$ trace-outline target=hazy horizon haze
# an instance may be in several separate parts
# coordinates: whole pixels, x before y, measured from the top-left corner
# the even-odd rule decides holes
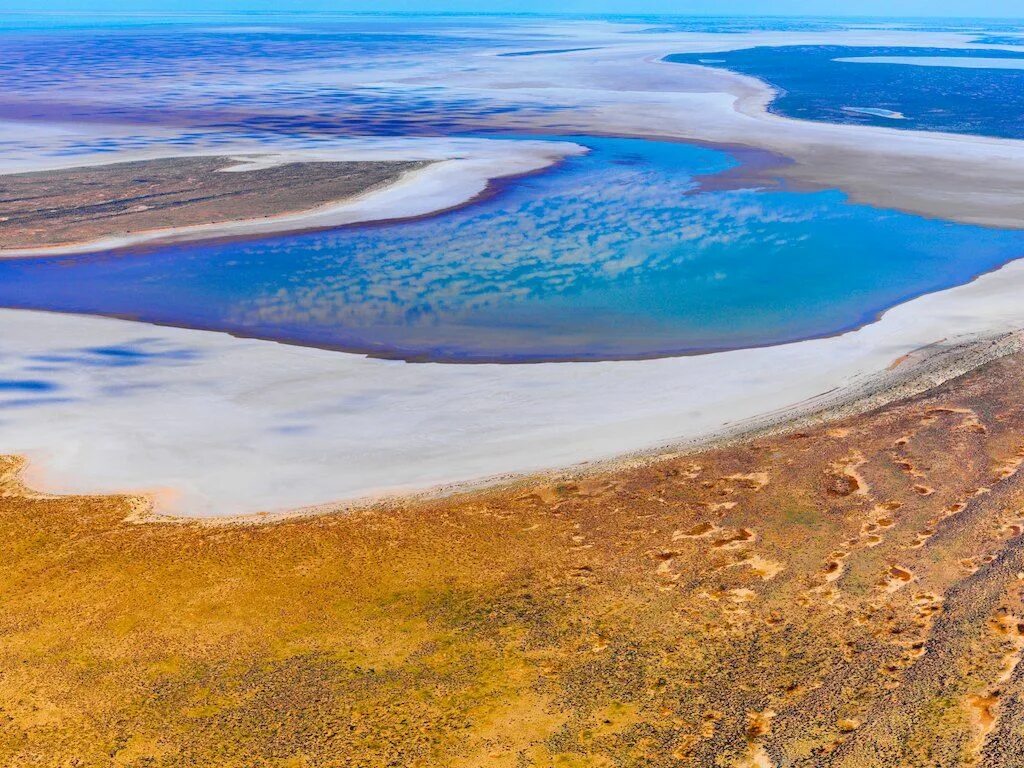
[[[917,17],[970,19],[975,18],[1024,18],[1024,4],[1019,0],[865,0],[855,3],[822,3],[817,0],[690,0],[684,3],[661,0],[642,0],[635,2],[620,0],[563,0],[555,12],[547,0],[435,0],[431,2],[413,2],[409,0],[352,0],[348,3],[325,0],[302,0],[282,8],[280,3],[269,0],[40,0],[29,5],[22,2],[0,2],[0,13],[94,13],[98,14],[179,13],[203,15],[213,13],[287,13],[292,12],[343,13],[462,13],[622,15],[768,16],[869,17],[909,18]]]

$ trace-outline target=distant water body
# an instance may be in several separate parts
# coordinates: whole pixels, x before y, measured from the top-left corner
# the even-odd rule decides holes
[[[110,315],[406,359],[463,362],[522,362],[617,359],[695,353],[785,342],[844,331],[915,295],[956,285],[1024,253],[1024,234],[941,222],[846,202],[842,193],[719,188],[714,176],[736,166],[726,152],[683,144],[630,139],[573,137],[592,151],[546,173],[518,181],[486,201],[423,220],[245,241],[181,245],[72,257],[0,261],[0,306]]]
[[[1007,50],[831,46],[780,46],[695,54],[672,54],[667,61],[733,70],[766,81],[779,91],[770,108],[776,114],[800,119],[1024,139],[1024,53]]]
[[[728,152],[683,144],[583,136],[574,139],[592,150],[542,174],[501,185],[500,193],[462,209],[419,220],[231,242],[181,244],[62,258],[0,261],[0,306],[109,315],[412,360],[499,362],[627,359],[767,345],[842,332],[913,296],[957,285],[1024,253],[1024,234],[952,224],[849,203],[838,190],[813,193],[757,188]],[[0,62],[1,116],[46,128],[68,124],[90,130],[52,136],[30,130],[0,137],[0,158],[98,154],[163,146],[216,148],[243,140],[272,148],[329,145],[340,137],[503,135],[536,118],[554,126],[572,106],[524,93],[447,86],[436,78],[451,69],[471,71],[494,54],[539,57],[589,47],[584,37],[555,34],[553,23],[497,18],[319,19],[276,14],[240,23],[237,17],[204,17],[202,24],[155,17],[135,20],[19,16],[0,21],[5,56]],[[672,60],[726,67],[764,78],[782,91],[772,109],[808,119],[1018,136],[1024,129],[1024,70],[948,66],[950,57],[966,62],[979,51],[807,46],[674,56]],[[810,30],[835,27],[823,21],[630,17],[632,40],[674,31]],[[944,66],[907,66],[910,55]],[[998,59],[1024,62],[1024,55],[999,51]],[[836,61],[866,55],[876,63]]]

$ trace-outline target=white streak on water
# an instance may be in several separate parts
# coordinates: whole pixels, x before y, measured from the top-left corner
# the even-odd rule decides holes
[[[834,61],[844,63],[875,64],[891,64],[928,67],[949,67],[967,69],[998,69],[1017,70],[1024,69],[1024,58],[966,57],[890,56],[878,56],[874,57],[845,57],[833,59]]]

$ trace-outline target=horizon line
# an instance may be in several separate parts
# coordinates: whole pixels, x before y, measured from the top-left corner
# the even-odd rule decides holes
[[[22,8],[4,10],[3,14],[30,15],[107,16],[128,17],[135,16],[184,17],[246,15],[285,16],[293,15],[344,16],[474,16],[556,18],[632,18],[651,17],[688,19],[697,18],[720,19],[806,19],[887,20],[910,21],[920,20],[975,21],[1024,21],[1024,12],[1019,16],[991,15],[885,15],[774,13],[763,14],[746,12],[723,13],[694,12],[690,13],[638,12],[599,12],[591,13],[575,11],[555,12],[521,11],[451,10],[394,11],[293,9],[275,10],[257,8],[224,10],[170,11],[150,10],[109,10],[97,11],[61,9],[37,9]]]

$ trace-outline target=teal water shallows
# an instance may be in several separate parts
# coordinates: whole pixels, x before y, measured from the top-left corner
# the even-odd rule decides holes
[[[1,306],[111,315],[414,360],[510,362],[639,358],[772,344],[837,333],[871,320],[886,308],[919,294],[952,286],[1024,254],[1024,233],[964,226],[848,203],[841,193],[722,188],[713,176],[736,166],[725,152],[675,143],[581,137],[591,152],[547,173],[515,181],[488,200],[423,220],[256,240],[0,262]],[[695,178],[711,174],[710,184]]]

